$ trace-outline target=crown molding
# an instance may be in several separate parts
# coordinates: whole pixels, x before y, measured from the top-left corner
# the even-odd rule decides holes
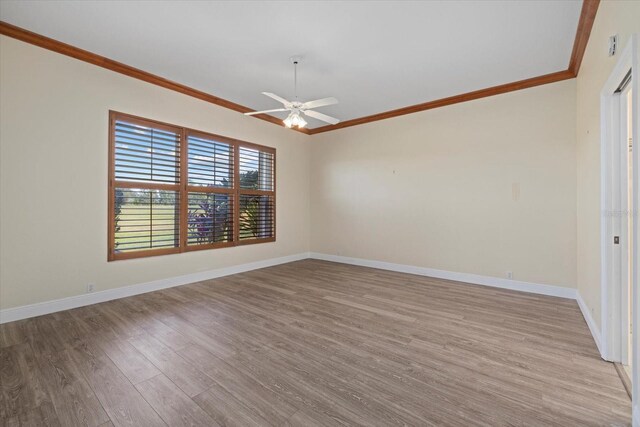
[[[0,34],[64,55],[140,80],[196,98],[228,109],[242,113],[252,112],[254,110],[236,103],[187,86],[122,63],[59,41],[44,36],[0,20]],[[283,121],[276,117],[265,114],[252,116],[253,117],[284,127]],[[308,129],[293,129],[308,135]]]
[[[310,130],[310,134],[316,134],[391,118],[454,104],[510,92],[569,79],[573,78],[576,76],[568,70],[565,70],[532,78],[470,92],[415,105],[359,118],[341,122],[335,125],[329,125],[316,128]]]
[[[470,92],[385,112],[341,122],[335,125],[328,125],[310,129],[310,134],[315,134],[363,124],[450,105],[496,95],[561,81],[577,77],[595,19],[600,0],[583,0],[582,7],[575,38],[572,52],[567,70],[561,71],[527,79]]]
[[[584,0],[582,7],[571,56],[568,69],[570,71],[577,77],[581,64],[588,42],[600,2],[600,0]]]
[[[445,106],[561,81],[577,77],[599,5],[601,0],[583,0],[583,3],[568,69],[540,76],[483,89],[423,103],[341,122],[335,125],[327,125],[312,129],[292,129],[304,134],[311,135],[405,115]],[[0,20],[0,34],[89,63],[162,87],[226,108],[242,113],[255,111],[236,103],[164,78],[59,41],[38,34]],[[280,118],[264,114],[251,116],[281,126],[285,126]]]

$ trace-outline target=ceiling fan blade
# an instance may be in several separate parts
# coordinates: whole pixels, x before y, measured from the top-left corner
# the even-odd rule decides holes
[[[285,108],[281,108],[279,109],[273,109],[269,110],[257,111],[245,113],[243,114],[248,116],[266,113],[274,112],[289,111]]]
[[[316,111],[308,110],[302,112],[306,115],[328,123],[334,125],[340,122],[340,120]]]
[[[264,92],[261,93],[285,105],[285,107],[287,107],[291,105],[291,102],[279,96],[272,93]]]
[[[329,105],[337,104],[339,102],[336,98],[332,97],[327,97],[329,98],[325,98],[307,102],[304,103],[302,107],[304,109],[311,109]]]

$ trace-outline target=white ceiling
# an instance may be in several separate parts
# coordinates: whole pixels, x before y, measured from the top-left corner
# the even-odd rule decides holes
[[[330,96],[338,97],[341,104],[317,109],[343,121],[488,87],[563,70],[568,66],[582,3],[578,0],[544,1],[377,1],[373,2],[277,1],[127,1],[25,1],[1,0],[0,18],[4,21],[124,63],[254,109],[278,108],[278,104],[259,93],[268,90],[287,98],[293,98],[293,73],[289,58],[300,53],[304,58],[299,68],[299,96],[303,101]],[[309,118],[311,128],[324,124]]]

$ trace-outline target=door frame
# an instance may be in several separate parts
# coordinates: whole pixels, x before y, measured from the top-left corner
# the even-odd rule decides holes
[[[621,212],[619,225],[620,229],[621,242],[619,250],[620,264],[620,300],[621,304],[620,317],[620,363],[624,365],[631,363],[629,359],[629,343],[627,337],[632,323],[631,314],[627,308],[630,303],[628,296],[631,278],[629,275],[629,265],[634,261],[629,256],[629,248],[633,246],[633,235],[629,241],[629,223],[628,219],[634,210],[632,205],[630,206],[628,201],[629,189],[628,163],[630,159],[630,155],[628,147],[628,140],[629,136],[626,131],[619,135],[620,165],[619,175],[620,183],[620,202]],[[622,130],[628,127],[629,121],[627,115],[629,99],[628,101],[628,92],[633,89],[633,84],[628,84],[618,95],[620,109],[619,113],[620,123],[617,129]],[[631,271],[635,271],[636,264]]]
[[[633,427],[640,427],[640,353],[640,343],[638,329],[640,325],[640,297],[639,293],[640,273],[638,266],[640,233],[639,208],[639,183],[640,153],[638,136],[640,111],[639,106],[640,79],[638,35],[633,34],[601,92],[601,288],[601,336],[602,342],[601,355],[606,360],[620,363],[623,359],[622,333],[627,331],[623,326],[624,319],[622,315],[623,304],[628,303],[622,284],[625,276],[621,273],[626,245],[633,244],[633,259],[632,296],[632,322],[636,330],[632,337],[633,341],[632,367]],[[615,93],[620,84],[630,71],[631,73],[632,106],[633,174],[632,183],[634,191],[633,206],[627,206],[626,196],[623,197],[621,181],[622,173],[621,168],[628,155],[628,148],[623,151],[620,131],[622,115],[620,108],[620,95]],[[629,214],[633,214],[633,230],[632,243],[623,238],[622,218],[626,219]],[[621,236],[620,245],[614,245],[613,236]]]

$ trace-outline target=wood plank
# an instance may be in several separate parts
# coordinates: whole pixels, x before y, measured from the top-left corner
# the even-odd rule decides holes
[[[342,426],[342,424],[329,416],[311,411],[312,410],[302,409],[298,411],[283,424],[283,427],[315,427],[338,426]]]
[[[414,322],[417,318],[396,313],[391,311],[375,308],[375,307],[351,301],[341,298],[337,298],[329,296],[325,296],[324,299],[330,301],[341,304],[348,305],[348,306],[386,316],[407,322]]]
[[[192,342],[189,338],[159,321],[157,321],[145,327],[145,330],[152,336],[166,346],[174,351],[178,351],[192,344]]]
[[[215,387],[198,395],[192,399],[221,426],[234,427],[258,427],[270,424],[250,407],[242,403],[222,387]]]
[[[27,334],[25,327],[28,323],[32,321],[31,319],[26,319],[18,321],[0,324],[0,348],[6,347],[23,343],[28,342]]]
[[[571,426],[629,425],[630,401],[613,365],[601,360],[576,301],[315,260],[305,260],[77,309],[2,326],[0,414],[7,425],[50,423],[64,425],[130,425],[199,424],[237,426],[294,425],[526,425]]]
[[[286,295],[291,295],[295,294],[295,291],[294,291],[284,288],[263,283],[257,282],[250,282],[250,285],[277,292],[282,293]]]
[[[210,377],[215,378],[215,383],[209,391],[215,394],[230,394],[243,405],[251,409],[252,413],[251,418],[255,418],[254,413],[272,423],[279,424],[287,420],[298,408],[271,391],[250,375],[229,365],[197,345],[194,345],[180,352],[183,356],[206,372]],[[219,414],[225,419],[224,413]]]
[[[101,348],[111,360],[134,385],[160,374],[160,371],[135,348],[127,341],[115,339],[117,340],[104,341],[98,342]]]
[[[197,395],[211,387],[215,382],[194,365],[187,362],[184,358],[149,335],[140,335],[129,340],[129,342],[149,360],[163,373],[190,397]]]
[[[136,387],[146,400],[156,411],[169,426],[218,426],[219,424],[200,408],[197,404],[170,380],[164,374],[160,374],[139,384]]]
[[[622,364],[618,363],[614,363],[614,366],[618,375],[620,378],[630,399],[632,399],[632,385],[631,380],[625,368]]]
[[[6,419],[0,417],[0,425],[8,427],[11,426],[22,426],[26,427],[39,426],[62,427],[55,410],[53,406],[50,402],[45,402],[39,406],[28,410],[16,416]]]
[[[52,400],[60,421],[64,425],[97,426],[109,420],[108,416],[93,390],[89,385],[81,372],[66,350],[55,355],[50,354],[38,355],[38,363],[42,378]]]
[[[31,348],[29,344],[24,343],[0,349],[0,419],[8,418],[36,410],[39,406],[52,402],[44,385]]]
[[[126,377],[100,349],[97,345],[82,343],[69,350],[75,362],[92,388],[109,416],[109,420],[117,426],[158,425],[163,425],[163,421],[128,380]]]

